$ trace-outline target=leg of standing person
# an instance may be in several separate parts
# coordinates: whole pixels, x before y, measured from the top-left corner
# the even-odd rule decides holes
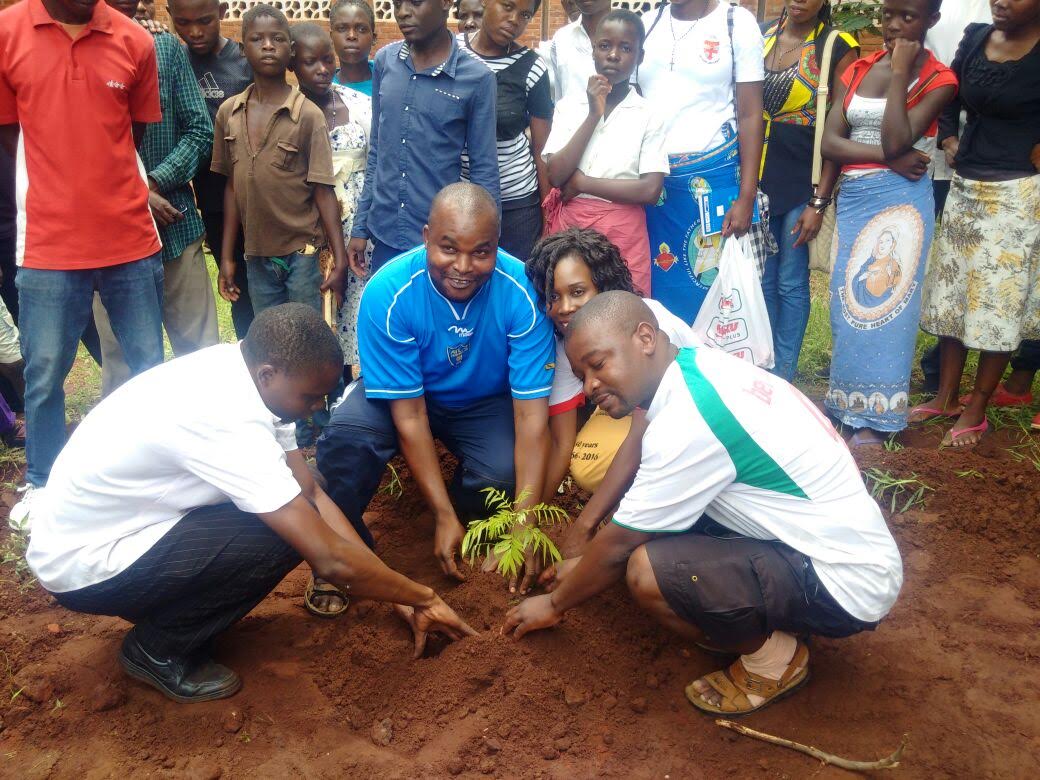
[[[233,671],[197,657],[216,637],[251,611],[302,560],[298,554],[255,515],[243,512],[230,503],[193,509],[173,526],[159,541],[129,568],[107,581],[54,596],[65,607],[79,612],[119,616],[135,624],[124,641],[120,660],[128,673],[179,700],[198,701],[232,695],[241,684]]]
[[[248,286],[247,266],[244,254],[244,236],[240,230],[235,247],[236,270],[234,281],[239,290],[239,299],[231,303],[231,315],[237,339],[241,339],[245,337],[254,315],[253,308]],[[223,213],[201,213],[206,232],[207,242],[218,272],[221,258],[221,237],[223,233]],[[216,238],[210,240],[211,236]]]
[[[101,301],[100,295],[96,290],[93,295],[92,311],[93,325],[95,326],[102,358],[101,363],[101,397],[106,397],[123,384],[130,378],[131,374],[111,326],[107,311]]]
[[[770,230],[780,249],[778,253],[767,259],[765,273],[763,277],[763,293],[767,288],[766,276],[772,277],[768,283],[770,291],[766,298],[774,342],[775,362],[773,373],[789,382],[794,378],[810,310],[808,251],[808,246],[793,247],[798,235],[792,234],[804,209],[800,207],[771,219]]]
[[[203,241],[200,236],[196,241],[188,245],[180,256],[165,263],[163,267],[164,274],[163,321],[175,356],[180,356],[219,343],[219,335],[213,287],[209,277],[202,245]]]
[[[18,298],[16,283],[17,266],[16,261],[16,238],[13,232],[10,236],[0,236],[0,274],[2,274],[2,282],[0,282],[0,296],[7,308],[14,323],[17,324],[19,315]]]
[[[323,279],[318,264],[319,253],[307,254],[303,252],[296,252],[284,258],[289,268],[286,280],[287,293],[289,302],[301,303],[311,306],[320,312],[322,308],[320,288]]]
[[[163,264],[163,321],[175,356],[181,356],[200,348],[215,345],[219,340],[215,304],[200,237],[197,241],[189,245],[180,256]],[[127,381],[132,375],[113,331],[108,314],[101,301],[99,293],[94,295],[93,313],[102,349],[102,395],[106,396]]]
[[[541,236],[543,231],[543,217],[540,203],[508,209],[504,207],[502,214],[501,232],[498,246],[524,263],[530,258],[532,248]]]
[[[1007,393],[1016,396],[1029,396],[1031,403],[1032,397],[1032,387],[1037,372],[1040,368],[1040,340],[1024,340],[1011,360],[1012,372],[1004,382],[1004,388]]]
[[[108,314],[110,322],[132,377],[164,361],[162,331],[163,281],[163,266],[160,252],[148,258],[95,271],[100,298]]]
[[[28,521],[32,488],[46,485],[52,465],[66,440],[64,381],[74,362],[78,342],[89,319],[94,285],[93,271],[64,271],[21,268],[17,280],[21,315],[20,322],[21,349],[25,362],[25,409],[27,440],[26,453],[27,469],[25,478],[28,489],[23,494],[23,500],[12,510],[11,522],[23,524]]]

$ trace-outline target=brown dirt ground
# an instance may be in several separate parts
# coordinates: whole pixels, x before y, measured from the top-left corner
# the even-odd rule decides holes
[[[245,688],[231,701],[182,706],[123,676],[115,658],[126,625],[118,619],[77,615],[61,609],[37,586],[16,582],[6,567],[0,573],[0,776],[25,778],[360,777],[408,778],[422,776],[713,778],[735,776],[836,778],[848,773],[720,729],[687,705],[681,689],[690,679],[719,666],[719,661],[672,637],[637,612],[621,587],[570,614],[562,626],[515,643],[497,635],[509,598],[497,574],[475,575],[457,587],[441,576],[430,554],[431,520],[414,491],[397,500],[381,495],[369,516],[381,535],[380,551],[390,565],[436,587],[482,634],[418,661],[410,660],[410,635],[385,606],[337,623],[311,618],[300,606],[307,570],[297,569],[250,615],[218,642],[218,656],[242,673]],[[1034,464],[1016,460],[1006,449],[1018,442],[1007,431],[993,435],[974,453],[936,451],[937,427],[912,435],[905,450],[861,453],[862,466],[918,477],[930,487],[925,505],[890,517],[905,562],[906,582],[898,604],[876,632],[841,641],[813,640],[812,682],[799,694],[744,721],[750,726],[860,760],[882,757],[910,734],[903,764],[893,777],[1023,778],[1040,776],[1040,530],[1040,481]]]

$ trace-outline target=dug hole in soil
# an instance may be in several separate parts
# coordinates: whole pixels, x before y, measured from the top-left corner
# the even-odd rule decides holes
[[[405,494],[397,499],[380,494],[367,516],[387,564],[435,587],[481,634],[454,645],[436,644],[423,660],[413,661],[411,633],[384,605],[334,622],[311,617],[301,606],[307,567],[294,571],[258,608],[217,642],[217,657],[241,673],[244,689],[231,700],[183,706],[124,676],[115,658],[127,625],[118,619],[76,615],[57,606],[37,585],[18,581],[8,566],[0,570],[0,719],[0,776],[16,778],[417,777],[839,777],[849,773],[719,728],[685,702],[683,687],[722,663],[657,627],[639,612],[621,586],[569,614],[562,625],[516,643],[498,634],[511,600],[499,575],[472,572],[462,585],[445,579],[432,558],[432,520],[403,468]],[[904,559],[905,583],[899,602],[879,630],[842,641],[812,640],[812,681],[798,694],[742,721],[745,725],[858,760],[888,756],[906,732],[911,738],[896,778],[1034,778],[1040,776],[1040,476],[1033,464],[1012,458],[1009,438],[993,434],[976,452],[937,452],[938,429],[929,429],[899,451],[857,452],[862,467],[917,477],[929,487],[923,505],[889,517]],[[582,497],[569,494],[561,503],[572,512]]]

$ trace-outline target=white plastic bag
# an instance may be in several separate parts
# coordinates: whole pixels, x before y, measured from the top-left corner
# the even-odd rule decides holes
[[[759,279],[746,235],[740,239],[726,239],[722,247],[718,275],[709,290],[692,328],[708,347],[720,349],[763,368],[772,368],[774,364],[773,342],[771,329]]]

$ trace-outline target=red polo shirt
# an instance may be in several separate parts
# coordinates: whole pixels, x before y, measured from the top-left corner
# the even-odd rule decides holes
[[[161,121],[156,56],[151,36],[133,21],[110,9],[104,0],[98,2],[89,23],[75,41],[49,14],[40,0],[25,0],[0,12],[0,125],[20,124],[16,185],[18,205],[18,262],[29,268],[64,270],[99,268],[141,259],[160,251],[161,245],[147,203],[148,189],[133,143],[131,123]]]

